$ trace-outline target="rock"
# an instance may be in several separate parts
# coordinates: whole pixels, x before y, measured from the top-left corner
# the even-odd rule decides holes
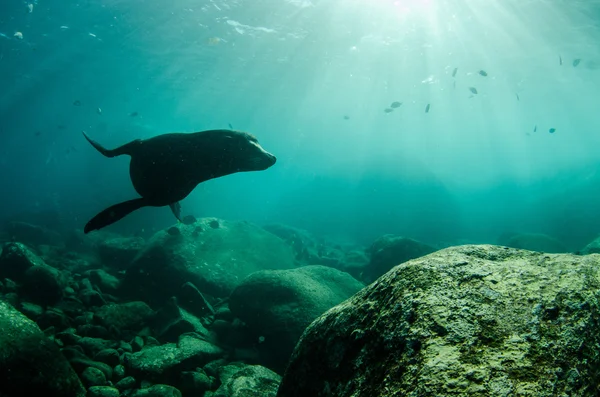
[[[66,345],[73,345],[77,343],[81,337],[74,332],[74,329],[71,328],[64,331],[60,332],[59,332],[55,335],[55,339],[60,340]]]
[[[597,375],[600,359],[597,348],[600,344],[600,256],[553,255],[494,246],[485,245],[452,247],[398,266],[351,298],[322,315],[307,328],[295,350],[280,386],[278,397],[333,395],[338,397],[403,395],[410,396],[591,396],[596,394],[600,384]]]
[[[27,302],[21,302],[21,303],[18,308],[20,312],[24,314],[29,318],[34,321],[35,321],[44,313],[44,309],[39,305],[33,303]]]
[[[562,243],[554,238],[544,234],[530,233],[522,233],[520,234],[505,235],[503,239],[499,243],[504,246],[519,249],[523,249],[533,251],[549,253],[565,253],[569,251]]]
[[[65,281],[61,272],[47,265],[45,266],[31,266],[25,273],[25,279],[22,284],[21,292],[35,302],[45,305],[52,305],[62,298],[65,285]]]
[[[323,266],[307,266],[291,270],[270,270],[257,272],[249,276],[235,289],[230,298],[229,305],[232,312],[249,326],[257,339],[260,335],[264,341],[258,346],[263,364],[276,371],[283,371],[294,347],[305,328],[316,318],[330,308],[338,304],[360,290],[364,286],[345,272]]]
[[[115,386],[118,390],[122,391],[129,390],[134,388],[136,384],[135,378],[131,376],[127,376],[116,383]]]
[[[61,331],[62,331],[70,327],[70,321],[68,317],[60,309],[50,308],[43,313],[37,318],[36,322],[40,328],[45,329],[50,327],[54,327]]]
[[[34,322],[30,320],[7,303],[0,301],[0,362],[0,395],[13,396],[35,395],[44,396],[84,397],[86,393],[76,374],[58,348],[56,344],[45,336]]]
[[[108,292],[112,293],[118,291],[120,284],[120,280],[114,276],[101,269],[94,270],[89,270],[89,277],[90,281],[104,292]]]
[[[178,386],[184,395],[203,395],[203,393],[210,390],[212,386],[212,382],[210,378],[203,370],[200,369],[196,371],[183,371],[180,376],[180,381]]]
[[[88,307],[98,307],[108,304],[104,298],[101,293],[93,289],[82,289],[79,294],[81,301]]]
[[[122,270],[127,268],[138,253],[141,251],[145,244],[144,238],[139,237],[114,237],[101,240],[98,246],[98,253],[103,263],[112,268]]]
[[[81,379],[84,384],[88,388],[92,386],[102,386],[106,385],[107,381],[104,373],[100,370],[94,367],[88,367],[81,373]]]
[[[271,224],[264,226],[264,229],[276,235],[285,241],[293,250],[296,260],[299,265],[322,265],[336,268],[341,270],[345,267],[344,260],[345,253],[338,246],[334,247],[329,243],[323,240],[315,237],[305,230],[296,228],[281,224]]]
[[[113,367],[114,367],[120,364],[120,356],[118,351],[112,348],[108,348],[99,351],[94,357],[94,361],[102,362]]]
[[[600,237],[599,237],[594,240],[585,246],[580,252],[580,254],[584,255],[595,254],[600,253]]]
[[[189,282],[184,283],[181,288],[178,294],[178,301],[181,306],[196,316],[201,317],[207,315],[214,315],[215,311],[212,306],[195,285]]]
[[[113,327],[120,331],[127,330],[138,331],[145,326],[148,321],[153,317],[155,313],[146,303],[139,301],[125,303],[105,305],[99,308],[94,314],[94,322],[109,328]]]
[[[110,339],[111,334],[106,327],[97,325],[89,324],[84,324],[77,327],[77,332],[79,335],[93,338],[106,339]]]
[[[209,341],[213,339],[209,331],[205,328],[200,320],[195,316],[179,306],[177,298],[171,298],[159,311],[153,321],[155,333],[162,340],[168,342],[176,342],[181,334],[192,332],[199,334]]]
[[[140,299],[152,305],[161,304],[168,298],[177,294],[184,283],[191,282],[202,292],[215,297],[227,297],[239,282],[244,277],[258,270],[291,268],[294,263],[294,256],[290,248],[282,240],[263,229],[246,222],[220,221],[219,227],[214,228],[209,225],[214,218],[199,219],[195,225],[177,225],[181,232],[178,236],[171,235],[165,231],[160,231],[153,236],[128,269],[122,287],[122,291],[135,299]],[[197,233],[199,226],[203,231]]]
[[[6,224],[6,232],[13,241],[17,241],[26,244],[31,247],[36,247],[40,245],[62,245],[62,240],[60,234],[44,227],[24,222],[13,221]]]
[[[217,372],[220,383],[223,384],[227,383],[231,379],[234,374],[246,367],[246,364],[239,362],[234,362],[229,364],[221,366],[217,370]]]
[[[62,297],[64,287],[66,286],[64,277],[60,271],[49,266],[39,257],[30,250],[25,245],[18,243],[7,243],[3,248],[0,258],[0,278],[8,278],[15,281],[21,285],[21,292],[28,297],[32,302],[44,305],[52,304]]]
[[[229,378],[225,379],[219,389],[214,393],[213,397],[248,397],[252,396],[269,397],[276,397],[281,377],[274,372],[264,367],[256,365],[247,365],[242,368],[234,372]]]
[[[88,389],[88,392],[87,397],[118,397],[121,395],[120,394],[119,390],[113,387],[107,386],[93,386]]]
[[[178,374],[182,371],[188,371],[200,367],[213,360],[222,356],[224,352],[218,347],[193,335],[185,334],[180,336],[178,344],[170,343],[159,346],[149,347],[126,357],[125,364],[128,371],[135,377],[152,381],[170,383],[173,379],[177,379]]]
[[[317,264],[319,261],[319,250],[321,245],[319,243],[308,231],[281,224],[271,224],[263,226],[263,228],[284,240],[287,244],[291,246],[297,260],[303,264]]]
[[[167,385],[160,384],[156,384],[149,387],[143,389],[139,389],[130,396],[133,397],[183,397],[180,391],[174,387]]]
[[[121,364],[114,366],[113,373],[113,381],[119,382],[126,377],[126,372],[125,367]]]
[[[83,350],[87,356],[92,357],[96,355],[101,351],[106,349],[110,349],[116,346],[116,342],[109,340],[99,338],[89,337],[83,337],[78,339],[77,345],[81,346]]]
[[[106,379],[108,380],[112,380],[113,371],[111,367],[104,363],[91,360],[84,356],[77,356],[74,358],[70,358],[69,361],[74,370],[78,372],[76,373],[82,374],[85,369],[89,367],[95,368],[103,372]]]
[[[406,261],[427,255],[435,251],[435,248],[412,239],[408,238],[390,235],[384,235],[375,241],[371,246],[369,250],[371,257],[369,266],[364,269],[364,276],[370,283],[394,267]]]

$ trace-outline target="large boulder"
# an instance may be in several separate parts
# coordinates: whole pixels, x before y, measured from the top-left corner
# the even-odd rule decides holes
[[[323,239],[314,237],[308,231],[281,224],[270,224],[263,227],[268,231],[278,236],[286,242],[292,249],[295,255],[296,260],[299,266],[306,265],[322,265],[332,267],[349,273],[355,278],[360,279],[366,267],[369,263],[369,259],[364,251],[355,249],[357,247],[348,247],[334,244]]]
[[[585,255],[587,255],[597,253],[595,254],[600,253],[600,237],[598,237],[584,247],[580,252],[580,254]]]
[[[155,234],[129,267],[123,285],[123,291],[134,298],[143,300],[153,304],[159,304],[177,292],[185,282],[191,282],[202,292],[217,297],[226,297],[244,277],[258,270],[291,268],[294,264],[294,256],[289,246],[279,238],[261,228],[249,223],[219,220],[214,218],[204,218],[191,225],[181,224]]]
[[[350,299],[328,311],[309,326],[298,344],[283,378],[277,397],[310,396],[499,396],[596,396],[599,389],[600,347],[600,255],[578,256],[564,254],[556,255],[485,245],[448,248],[398,266]]]
[[[34,302],[45,305],[52,304],[59,300],[63,295],[63,291],[67,284],[67,279],[64,273],[45,263],[43,259],[35,254],[26,245],[19,243],[8,243],[4,245],[0,258],[0,279],[4,278],[8,278],[20,284],[20,292],[25,296]]]
[[[513,248],[549,253],[565,253],[569,251],[563,243],[553,237],[539,233],[505,233],[499,238],[498,243],[501,245]]]
[[[402,263],[431,253],[435,251],[434,247],[428,245],[412,239],[393,235],[384,235],[376,240],[370,247],[369,252],[371,257],[369,266],[365,268],[363,276],[370,282],[375,280],[395,266]]]
[[[5,231],[12,241],[17,241],[28,245],[34,248],[40,245],[63,245],[61,235],[57,232],[41,226],[24,222],[12,221],[7,223]]]
[[[263,342],[258,345],[262,364],[282,373],[295,345],[306,327],[321,314],[359,291],[364,286],[348,274],[335,269],[323,266],[307,266],[290,270],[260,271],[249,276],[235,289],[230,298],[229,305],[232,313],[246,323],[255,336]]]
[[[59,350],[55,342],[47,338],[37,325],[7,303],[0,300],[0,396],[17,396],[80,397],[86,396],[86,392],[73,369]]]
[[[143,248],[145,244],[145,240],[141,237],[131,237],[109,236],[98,242],[98,253],[103,263],[109,267],[117,269],[126,269],[135,257]]]

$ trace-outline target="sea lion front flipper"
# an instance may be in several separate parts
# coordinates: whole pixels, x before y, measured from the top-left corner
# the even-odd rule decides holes
[[[121,219],[130,213],[144,206],[148,205],[146,199],[142,198],[126,201],[112,206],[104,210],[91,219],[84,227],[84,233],[88,233],[94,230],[98,230],[107,226]]]
[[[182,222],[181,217],[181,206],[179,202],[176,202],[169,205],[175,217],[181,222]]]
[[[88,136],[85,131],[82,131],[84,136],[89,143],[98,151],[102,154],[107,157],[113,157],[125,154],[130,155],[132,154],[133,149],[141,143],[141,140],[135,140],[114,149],[107,149],[97,142]]]

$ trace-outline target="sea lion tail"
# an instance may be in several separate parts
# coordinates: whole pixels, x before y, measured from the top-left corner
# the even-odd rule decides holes
[[[84,130],[83,134],[87,141],[97,150],[102,154],[107,157],[113,157],[126,154],[131,156],[131,151],[132,145],[137,145],[141,140],[136,140],[123,145],[117,148],[113,149],[107,149],[97,142],[88,136]]]
[[[84,227],[84,233],[86,234],[94,230],[98,230],[107,226],[123,218],[132,212],[140,208],[148,205],[148,204],[145,198],[139,198],[120,203],[107,208],[92,218]]]

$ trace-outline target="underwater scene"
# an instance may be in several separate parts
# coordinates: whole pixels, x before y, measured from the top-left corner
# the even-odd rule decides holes
[[[0,0],[0,397],[243,397],[600,396],[600,0]]]

